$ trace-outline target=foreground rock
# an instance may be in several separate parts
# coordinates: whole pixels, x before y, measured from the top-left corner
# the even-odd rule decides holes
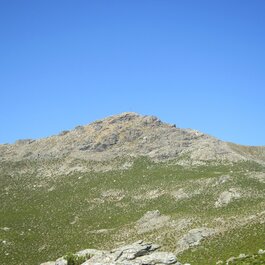
[[[123,246],[113,250],[109,251],[103,251],[92,249],[88,249],[80,251],[75,254],[78,256],[88,257],[90,258],[81,265],[168,265],[172,264],[181,265],[177,260],[176,256],[173,253],[157,251],[159,245],[148,243],[142,241],[138,241],[130,245]],[[67,261],[63,258],[59,258],[54,262],[49,262],[43,263],[40,265],[67,265]]]

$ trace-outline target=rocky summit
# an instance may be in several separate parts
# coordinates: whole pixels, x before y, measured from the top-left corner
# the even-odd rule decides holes
[[[129,112],[113,116],[97,121],[85,126],[78,126],[70,131],[62,131],[57,135],[41,139],[24,139],[18,140],[13,144],[8,144],[0,145],[0,161],[43,160],[61,160],[58,166],[54,165],[53,171],[60,173],[69,173],[69,171],[87,171],[96,166],[92,164],[88,166],[84,163],[76,163],[77,160],[82,161],[108,161],[119,158],[134,158],[142,156],[148,157],[154,161],[178,160],[178,164],[186,165],[202,164],[209,161],[228,161],[233,162],[251,160],[262,162],[265,160],[265,147],[246,147],[224,142],[208,135],[192,129],[185,129],[177,128],[175,124],[168,124],[163,122],[155,116],[145,116]],[[45,162],[43,166],[42,174],[49,173],[49,169],[45,168]]]
[[[178,128],[173,124],[164,123],[155,116],[144,116],[134,113],[122,113],[122,114],[109,117],[105,119],[97,121],[85,126],[77,126],[74,130],[68,131],[63,131],[57,135],[43,139],[35,140],[28,139],[16,141],[14,145],[0,145],[0,156],[2,160],[44,159],[57,158],[81,159],[102,161],[119,157],[129,156],[133,157],[142,156],[147,156],[155,160],[164,160],[177,158],[187,160],[187,156],[190,162],[199,161],[222,160],[236,161],[248,159],[250,156],[243,152],[238,152],[229,144],[208,135],[192,129],[182,129]]]
[[[178,264],[208,265],[250,260],[261,261],[264,257],[260,250],[264,249],[265,219],[265,147],[243,146],[222,141],[204,133],[190,129],[182,129],[173,124],[162,122],[158,117],[141,115],[134,113],[123,113],[82,126],[42,139],[29,139],[19,140],[12,144],[0,145],[0,246],[1,264],[9,265],[28,264],[26,265],[45,264],[125,264],[129,265]],[[97,249],[113,249],[110,251],[101,251]],[[46,263],[47,259],[55,262]]]

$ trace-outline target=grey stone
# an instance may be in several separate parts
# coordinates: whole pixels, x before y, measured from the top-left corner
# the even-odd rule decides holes
[[[102,152],[106,150],[108,146],[106,144],[100,143],[96,143],[92,148],[93,151],[98,152]]]
[[[103,125],[100,123],[97,123],[93,124],[93,127],[95,131],[100,131],[102,129]]]
[[[67,260],[62,257],[60,258],[55,261],[55,265],[67,265]]]
[[[232,256],[234,257],[230,257],[230,258],[226,260],[226,264],[232,263],[232,262],[236,260],[236,257]]]
[[[63,136],[69,133],[69,130],[64,130],[58,134],[60,135],[58,136]]]
[[[79,125],[75,127],[74,130],[78,131],[82,131],[80,132],[84,131],[85,128],[83,127],[85,126]]]
[[[141,130],[137,129],[129,129],[131,130],[127,130],[125,133],[124,137],[125,141],[131,142],[134,141],[140,137],[143,133]]]
[[[117,253],[119,257],[116,260],[122,261],[127,260],[131,260],[136,258],[137,257],[145,255],[150,252],[155,250],[160,246],[155,245],[155,246],[150,243],[146,243],[142,241],[138,241],[130,245],[124,246],[113,250],[110,252]]]
[[[76,255],[85,256],[90,255],[90,258],[81,265],[168,265],[172,264],[181,265],[177,260],[176,256],[172,253],[166,252],[155,252],[160,247],[156,244],[153,244],[144,242],[141,240],[132,244],[124,246],[119,247],[110,251],[104,251],[92,249],[87,249],[77,252]],[[48,265],[66,265],[64,258],[59,258],[55,263],[47,264]]]
[[[227,175],[222,175],[224,176],[220,176],[216,181],[213,186],[217,186],[225,183],[231,179],[231,176]]]
[[[157,117],[151,116],[144,116],[134,113],[123,113],[118,115],[112,116],[90,124],[81,129],[79,126],[75,129],[67,133],[67,137],[54,136],[34,141],[29,139],[17,141],[16,145],[0,145],[0,159],[8,161],[13,160],[33,159],[41,160],[56,157],[60,162],[60,158],[70,161],[74,159],[86,161],[110,161],[115,158],[129,156],[135,157],[140,156],[147,156],[155,161],[164,161],[179,158],[178,163],[182,165],[204,163],[208,161],[229,161],[233,162],[246,160],[249,158],[246,154],[236,152],[231,145],[207,135],[194,130],[176,128],[160,121]],[[63,170],[57,171],[60,174],[68,173],[72,166],[72,163],[65,163]],[[44,171],[49,171],[44,162],[40,171],[42,175]],[[91,143],[87,143],[87,138],[91,139]]]
[[[140,261],[141,263],[139,264],[148,264],[152,265],[159,264],[176,264],[177,260],[176,256],[172,253],[164,252],[155,252],[148,255],[136,258],[136,262]]]
[[[180,252],[191,247],[199,245],[201,242],[201,241],[210,236],[214,235],[216,232],[216,230],[211,228],[203,227],[199,228],[196,228],[191,230],[179,240],[178,245],[178,252]]]
[[[117,143],[119,138],[117,134],[114,133],[107,136],[102,139],[101,140],[101,141],[94,144],[91,149],[96,152],[102,152],[106,150],[110,147],[116,144]]]
[[[34,142],[36,140],[30,139],[20,139],[16,141],[15,144],[22,145],[30,144]]]
[[[239,192],[236,189],[232,188],[227,191],[222,192],[219,196],[216,202],[215,203],[215,207],[221,207],[225,206],[233,200],[237,199],[241,197]]]
[[[115,116],[109,117],[113,119],[110,120],[110,124],[125,122],[131,121],[131,120],[135,119],[138,115],[136,113],[130,112],[126,112]]]
[[[84,141],[80,147],[79,146],[79,150],[84,151],[90,150],[91,149],[93,145],[93,141],[90,139],[85,141]]]
[[[106,253],[106,251],[94,249],[85,249],[80,251],[79,251],[76,253],[74,253],[78,256],[80,256],[84,257],[91,256],[89,257],[96,255],[104,255],[102,254]]]
[[[119,138],[117,134],[113,133],[109,135],[102,140],[102,143],[106,145],[107,147],[113,145],[117,143]]]
[[[139,234],[151,231],[163,227],[169,223],[170,217],[165,215],[161,215],[161,213],[157,210],[153,210],[155,211],[149,211],[144,214],[144,216],[137,221],[135,227],[137,231]]]
[[[154,124],[158,125],[162,123],[161,122],[156,116],[145,116],[144,115],[143,120],[144,125],[148,125],[153,124],[154,126]]]

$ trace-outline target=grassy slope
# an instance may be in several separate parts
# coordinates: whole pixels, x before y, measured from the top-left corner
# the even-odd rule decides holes
[[[245,146],[232,143],[228,143],[231,148],[238,153],[244,155],[251,156],[257,159],[265,161],[265,146]]]
[[[260,247],[264,249],[265,245],[264,239],[265,231],[265,224],[256,224],[254,225],[247,225],[243,227],[232,230],[228,232],[221,236],[219,235],[215,237],[211,240],[203,242],[199,247],[192,249],[186,251],[180,256],[181,260],[188,261],[192,264],[202,265],[209,264],[215,264],[219,260],[224,261],[231,257],[236,256],[242,253],[247,254],[251,254],[257,252]],[[241,263],[244,264],[254,264],[252,263]],[[256,263],[259,264],[265,264],[263,263]]]
[[[31,265],[54,259],[68,252],[72,252],[87,248],[113,248],[113,242],[122,241],[131,242],[140,238],[155,241],[162,244],[165,250],[174,251],[179,234],[173,227],[140,235],[135,234],[134,224],[146,211],[158,209],[163,214],[169,215],[176,220],[183,218],[193,218],[190,228],[206,225],[213,226],[215,217],[229,218],[232,216],[243,217],[262,211],[264,207],[265,184],[251,178],[246,178],[246,172],[265,172],[264,168],[257,164],[248,162],[231,165],[209,165],[189,169],[167,163],[163,164],[154,164],[144,158],[135,160],[132,169],[107,172],[78,173],[54,178],[37,178],[35,173],[39,164],[27,161],[16,163],[2,163],[0,176],[1,190],[0,228],[9,227],[8,231],[0,230],[0,240],[6,240],[0,246],[1,263],[6,265],[21,264]],[[261,234],[265,235],[264,223],[240,228],[225,233],[203,243],[205,248],[198,247],[194,250],[189,250],[180,255],[181,260],[185,262],[189,261],[193,264],[214,264],[213,261],[240,254],[242,250],[246,253],[265,247]],[[215,201],[221,191],[226,190],[231,186],[244,190],[248,194],[257,194],[246,198],[240,199],[223,208],[217,209],[213,207]],[[185,200],[175,201],[170,192],[183,187],[188,192],[201,191]],[[102,192],[109,190],[120,190],[124,196],[119,199],[110,197],[102,198]],[[233,178],[227,183],[216,186],[212,185],[217,177],[223,175],[229,175]],[[25,168],[33,168],[30,174],[10,176],[9,172]],[[148,198],[148,191],[158,189],[164,191],[163,195],[153,199]],[[205,185],[205,180],[214,180],[210,184]],[[109,229],[99,233],[94,230]]]

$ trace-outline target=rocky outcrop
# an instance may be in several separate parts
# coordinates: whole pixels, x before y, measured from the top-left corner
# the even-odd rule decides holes
[[[219,196],[216,202],[215,203],[215,207],[221,207],[225,206],[231,202],[233,200],[240,198],[240,194],[236,189],[232,188],[227,191],[222,192]]]
[[[155,211],[149,211],[145,213],[145,215],[136,222],[136,229],[139,234],[152,231],[160,228],[168,224],[170,217],[165,215],[161,215],[161,213],[157,210],[153,210]]]
[[[68,131],[64,131],[57,135],[42,139],[36,140],[21,140],[11,145],[10,144],[0,145],[0,158],[5,160],[42,159],[57,159],[61,158],[104,161],[113,159],[117,157],[132,156],[130,157],[147,156],[154,160],[165,160],[177,158],[187,160],[191,163],[195,161],[223,160],[236,161],[245,159],[244,155],[240,154],[233,150],[228,144],[203,133],[189,129],[181,129],[166,123],[164,123],[154,116],[144,116],[134,113],[122,113],[90,124],[85,126],[77,126],[74,130]]]
[[[168,265],[172,264],[181,265],[177,260],[176,256],[173,253],[156,251],[159,249],[159,245],[148,243],[142,241],[138,241],[133,244],[119,247],[110,251],[103,251],[92,249],[88,249],[77,252],[76,255],[89,258],[81,265]],[[63,258],[60,258],[54,262],[49,262],[43,263],[40,265],[67,265],[67,261]]]
[[[215,234],[217,232],[214,229],[205,227],[199,227],[201,228],[196,228],[191,230],[179,240],[178,245],[177,252],[180,252],[191,247],[196,246],[200,244],[202,240]]]

